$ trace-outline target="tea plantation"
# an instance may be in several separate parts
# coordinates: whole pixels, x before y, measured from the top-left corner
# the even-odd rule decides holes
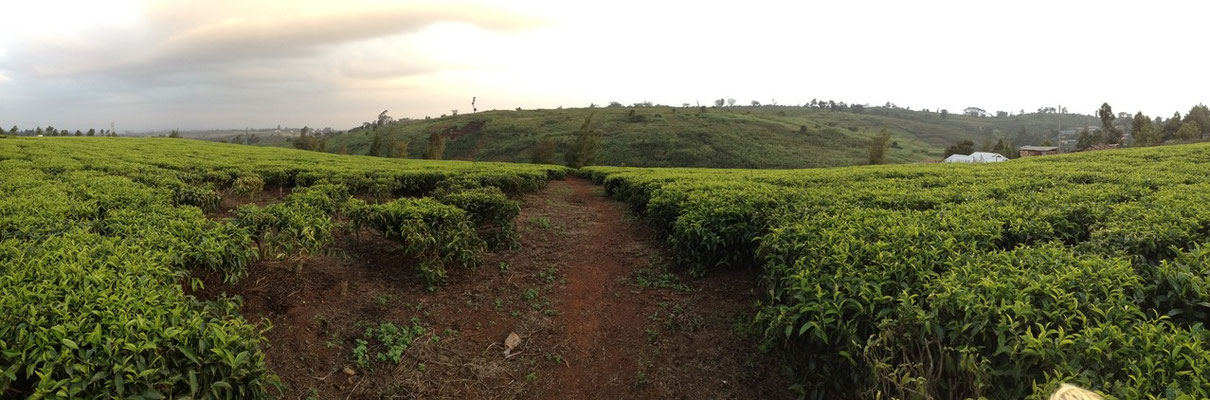
[[[430,286],[458,276],[452,268],[471,266],[488,245],[509,245],[518,204],[508,196],[542,188],[548,179],[563,177],[563,167],[516,164],[406,161],[165,139],[83,138],[0,138],[0,325],[0,398],[273,398],[276,379],[265,365],[261,327],[243,319],[232,300],[203,301],[187,294],[186,288],[201,283],[190,273],[219,273],[228,281],[239,279],[256,259],[320,252],[332,239],[334,227],[342,225],[364,226],[400,243],[401,251],[420,261],[418,271],[399,265],[401,275],[419,273]],[[261,206],[244,204],[231,219],[208,216],[226,198],[255,198],[268,188],[292,191],[281,201]]]
[[[1210,332],[1205,328],[1210,312],[1210,144],[1196,144],[1051,156],[982,165],[943,164],[803,170],[653,169],[594,167],[583,169],[613,197],[625,201],[663,228],[680,261],[703,273],[713,269],[755,266],[761,269],[763,294],[754,323],[768,351],[790,352],[797,391],[816,398],[858,394],[873,398],[1046,398],[1062,381],[1077,384],[1119,398],[1200,399],[1210,397]]]

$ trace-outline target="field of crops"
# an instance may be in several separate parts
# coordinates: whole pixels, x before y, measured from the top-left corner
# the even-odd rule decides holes
[[[760,266],[764,293],[754,322],[768,350],[790,352],[798,389],[811,397],[858,393],[881,398],[1045,398],[1062,382],[1074,383],[1119,398],[1202,399],[1210,396],[1210,294],[1210,145],[1199,144],[1042,157],[996,164],[883,166],[814,170],[750,170],[587,168],[583,172],[662,227],[681,261],[704,273],[716,268]]]
[[[240,317],[232,300],[203,301],[187,294],[186,288],[201,283],[190,273],[218,273],[228,280],[240,279],[255,260],[320,252],[331,242],[334,230],[363,228],[399,242],[402,251],[418,263],[399,267],[400,273],[419,274],[431,286],[457,277],[457,268],[474,265],[485,248],[513,244],[512,221],[519,207],[509,196],[542,188],[549,179],[562,177],[567,171],[561,167],[518,164],[408,161],[162,139],[78,138],[0,138],[0,319],[0,398],[260,398],[272,396],[275,378],[265,365],[261,327]],[[269,189],[290,192],[279,203],[240,206],[231,218],[215,218],[213,214],[222,202],[235,198],[253,200]]]

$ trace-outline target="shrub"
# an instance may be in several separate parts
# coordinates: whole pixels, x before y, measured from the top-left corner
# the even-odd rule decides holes
[[[518,244],[514,225],[514,220],[520,212],[520,205],[517,201],[511,200],[499,189],[495,187],[486,187],[456,191],[442,195],[438,199],[441,203],[454,206],[466,211],[473,225],[478,227],[479,233],[489,246],[512,248]]]
[[[348,213],[354,224],[376,230],[386,238],[400,242],[404,253],[417,259],[420,276],[431,287],[445,281],[447,266],[475,267],[486,244],[477,235],[469,217],[465,211],[456,207],[442,204],[432,199],[409,199],[405,198],[382,204],[371,205],[355,199],[349,201]]]

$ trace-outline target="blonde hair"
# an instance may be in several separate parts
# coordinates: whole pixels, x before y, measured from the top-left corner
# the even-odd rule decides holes
[[[1049,397],[1049,400],[1102,400],[1103,397],[1091,391],[1069,384],[1062,384],[1058,390]]]

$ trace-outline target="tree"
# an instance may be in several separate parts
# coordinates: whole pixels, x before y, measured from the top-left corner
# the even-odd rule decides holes
[[[377,117],[375,122],[375,126],[383,126],[389,124],[395,120],[387,114],[389,110],[383,110]]]
[[[405,140],[391,140],[394,142],[391,148],[391,152],[390,156],[393,158],[408,158],[409,141]],[[347,153],[347,149],[343,143],[341,149]]]
[[[386,129],[373,129],[373,137],[366,155],[373,156],[384,157],[388,150],[385,137],[387,136]]]
[[[964,114],[970,116],[982,117],[987,115],[986,110],[976,107],[968,107],[962,111]]]
[[[1120,143],[1122,136],[1122,132],[1113,125],[1113,122],[1116,117],[1110,105],[1103,103],[1103,105],[1098,109],[1096,114],[1102,120],[1102,132],[1104,132],[1106,142],[1111,143]]]
[[[754,100],[752,101],[751,102],[751,106],[756,107],[760,106],[762,104],[758,101]]]
[[[35,135],[38,136],[43,136],[44,134],[44,132],[43,128],[39,127],[37,127],[35,131]]]
[[[1175,135],[1176,138],[1182,140],[1191,140],[1200,138],[1202,129],[1197,122],[1190,121],[1182,124],[1180,128]]]
[[[554,164],[554,157],[557,146],[557,142],[551,136],[538,140],[531,152],[531,161],[536,164]]]
[[[566,153],[565,158],[566,164],[573,168],[579,168],[585,166],[591,165],[596,161],[600,139],[599,134],[593,121],[593,114],[590,114],[585,120],[577,132],[576,136],[576,140],[571,149]]]
[[[735,105],[736,101],[736,99],[732,98],[727,98],[726,101],[726,103],[728,107],[732,107]]]
[[[619,102],[615,101],[611,101],[607,106],[607,108],[619,108],[624,106]]]
[[[1167,140],[1175,138],[1177,132],[1181,127],[1181,118],[1179,112],[1175,112],[1172,118],[1166,121],[1161,131],[1163,139]]]
[[[441,133],[435,132],[430,134],[427,143],[426,151],[424,155],[425,159],[436,160],[442,159],[445,151],[445,138]]]
[[[1003,155],[1006,157],[1011,159],[1018,158],[1017,152],[1011,142],[1007,141],[1004,139],[999,139],[997,143],[992,147],[992,152]]]
[[[181,136],[179,130],[175,129],[174,129],[170,131],[169,137],[172,138],[181,138]]]
[[[725,105],[726,101],[724,98],[720,98],[714,101],[715,107],[722,107]]]
[[[947,157],[951,155],[956,154],[968,155],[974,152],[975,143],[970,140],[965,140],[955,144],[948,147],[947,148],[944,156]]]
[[[1201,132],[1198,134],[1206,134],[1210,133],[1210,109],[1205,105],[1199,104],[1199,105],[1192,107],[1188,114],[1186,114],[1183,122],[1187,123],[1192,122],[1196,123],[1201,128]]]
[[[323,151],[326,147],[326,141],[313,136],[301,136],[294,141],[294,147],[298,149],[312,151]]]
[[[891,135],[886,129],[882,129],[879,134],[872,138],[869,145],[869,165],[876,165],[885,163],[887,149],[889,148]]]
[[[1140,112],[1135,114],[1131,121],[1131,134],[1134,139],[1134,144],[1138,146],[1147,146],[1159,144],[1162,142],[1160,137],[1155,129],[1151,119]]]
[[[948,110],[947,109],[943,109],[941,110],[940,111],[940,116],[943,120],[944,119],[948,118],[949,114]]]
[[[15,124],[9,131],[9,133],[13,135],[17,135],[19,131],[17,126]]]
[[[86,134],[86,136],[95,136],[96,132],[95,128],[90,128]]]

